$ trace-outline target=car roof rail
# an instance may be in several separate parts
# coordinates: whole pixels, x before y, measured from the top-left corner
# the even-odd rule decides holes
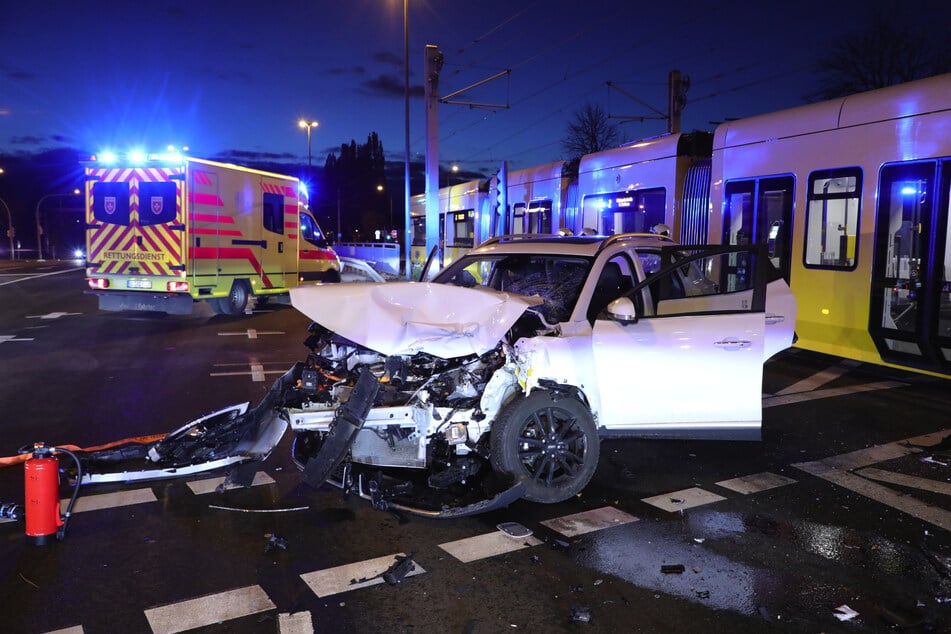
[[[550,239],[560,237],[556,234],[530,234],[525,233],[521,234],[509,234],[491,237],[477,245],[479,247],[505,242],[526,241],[541,239]]]
[[[601,244],[598,249],[599,252],[617,243],[632,240],[652,239],[666,243],[672,244],[675,242],[668,236],[652,233],[624,233],[608,236]]]

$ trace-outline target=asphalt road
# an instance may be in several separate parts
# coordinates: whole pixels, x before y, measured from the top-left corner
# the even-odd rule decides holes
[[[26,543],[21,522],[0,522],[0,632],[307,632],[314,631],[431,632],[765,632],[949,631],[951,624],[951,485],[949,390],[945,381],[793,351],[768,362],[764,384],[764,440],[759,443],[605,440],[599,471],[581,496],[556,506],[519,503],[484,516],[437,521],[372,510],[365,501],[328,487],[317,492],[302,486],[289,458],[290,434],[261,466],[255,486],[218,492],[209,477],[85,488],[65,540],[41,547]],[[282,304],[238,318],[215,317],[205,306],[189,317],[100,313],[84,289],[81,269],[63,273],[72,263],[37,263],[0,269],[0,456],[36,441],[87,446],[133,436],[169,432],[185,422],[226,405],[260,399],[274,378],[302,356],[307,318]],[[0,502],[23,502],[23,469],[0,467]],[[398,555],[409,555],[414,569],[397,584],[374,577],[395,563]],[[517,522],[533,531],[532,538],[512,539],[495,529],[500,522]],[[690,372],[676,378],[689,398]]]

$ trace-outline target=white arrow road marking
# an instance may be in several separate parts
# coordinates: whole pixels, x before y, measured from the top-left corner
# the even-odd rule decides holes
[[[43,319],[47,320],[56,319],[66,316],[77,316],[83,313],[57,312],[53,312],[43,315],[30,315],[25,318],[32,319]]]
[[[0,344],[10,341],[15,342],[33,341],[33,338],[19,338],[15,336],[5,335],[0,335]]]

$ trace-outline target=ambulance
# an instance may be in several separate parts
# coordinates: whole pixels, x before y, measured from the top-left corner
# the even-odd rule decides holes
[[[307,191],[295,177],[185,156],[174,151],[161,154],[130,153],[122,157],[108,152],[85,160],[87,293],[98,296],[100,311],[157,311],[178,315],[191,313],[197,301],[206,301],[217,314],[236,315],[244,312],[251,297],[263,302],[305,282],[340,282],[340,262],[308,209]]]

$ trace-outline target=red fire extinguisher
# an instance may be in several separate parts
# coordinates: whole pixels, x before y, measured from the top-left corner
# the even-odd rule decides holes
[[[20,453],[32,453],[31,458],[25,462],[25,510],[26,535],[29,542],[38,545],[48,544],[54,537],[61,540],[65,537],[65,532],[72,509],[78,494],[82,474],[78,471],[76,486],[65,515],[61,515],[59,492],[59,463],[54,454],[61,452],[71,455],[79,468],[79,460],[70,450],[54,447],[47,447],[43,442],[33,444],[32,449],[21,448]]]

